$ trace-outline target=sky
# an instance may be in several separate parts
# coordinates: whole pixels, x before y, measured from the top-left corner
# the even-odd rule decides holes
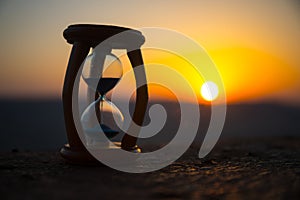
[[[69,58],[71,47],[64,39],[62,35],[63,31],[68,25],[78,23],[101,24],[110,24],[135,28],[152,27],[159,27],[175,30],[191,38],[204,47],[218,68],[224,83],[228,103],[274,101],[287,104],[300,105],[300,44],[300,3],[295,0],[256,0],[248,1],[244,0],[184,1],[169,0],[161,1],[140,1],[136,0],[120,1],[91,1],[67,0],[63,1],[55,0],[48,1],[38,0],[0,0],[0,25],[1,29],[0,46],[0,98],[60,98],[66,66]],[[158,90],[152,89],[153,94]],[[164,93],[159,95],[164,97]]]

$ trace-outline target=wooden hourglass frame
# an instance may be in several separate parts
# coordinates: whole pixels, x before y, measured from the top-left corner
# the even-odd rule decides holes
[[[79,113],[73,113],[72,104],[78,104],[78,99],[71,98],[74,96],[78,97],[78,91],[73,91],[75,87],[75,84],[79,84],[75,80],[81,66],[91,48],[95,48],[100,43],[116,35],[126,31],[126,37],[117,41],[106,44],[112,49],[127,49],[127,55],[133,68],[140,66],[143,66],[143,60],[140,48],[145,40],[144,36],[139,31],[128,28],[106,25],[74,24],[65,29],[63,35],[69,44],[73,45],[68,64],[65,76],[62,97],[65,123],[68,142],[61,150],[60,152],[63,158],[72,163],[80,163],[85,164],[97,161],[88,151],[85,147],[80,138],[77,129],[83,127],[76,127],[75,124],[74,117],[79,116]],[[136,89],[136,99],[135,108],[132,119],[137,125],[142,125],[148,101],[148,93],[147,84]],[[126,133],[122,139],[121,146],[122,149],[130,151],[136,148],[136,144],[137,138]],[[146,75],[139,72],[139,80],[144,80],[146,84]],[[136,85],[138,85],[137,78],[136,79]],[[137,73],[135,72],[135,77],[137,77]]]

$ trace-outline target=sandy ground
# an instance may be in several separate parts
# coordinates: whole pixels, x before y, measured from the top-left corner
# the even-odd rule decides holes
[[[19,152],[15,150],[8,153],[0,153],[0,189],[1,199],[300,199],[300,138],[275,138],[271,139],[234,140],[219,143],[217,147],[204,159],[197,158],[197,149],[192,148],[181,158],[171,165],[158,171],[142,174],[130,174],[121,172],[102,166],[77,166],[66,164],[57,152]]]

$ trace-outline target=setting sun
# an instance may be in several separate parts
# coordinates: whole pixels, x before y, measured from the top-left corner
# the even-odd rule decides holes
[[[216,99],[219,93],[218,87],[214,82],[208,81],[204,83],[201,88],[201,94],[204,99],[208,101],[212,101]]]

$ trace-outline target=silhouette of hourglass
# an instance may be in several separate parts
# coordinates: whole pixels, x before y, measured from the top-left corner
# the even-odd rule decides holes
[[[101,50],[103,51],[94,52],[87,57],[83,65],[82,76],[83,79],[87,85],[90,93],[88,94],[92,99],[95,95],[95,101],[88,106],[83,113],[81,117],[81,122],[85,136],[88,148],[101,148],[105,148],[107,141],[103,137],[99,137],[99,135],[104,133],[107,138],[110,139],[114,137],[119,133],[118,128],[122,125],[124,118],[120,111],[111,101],[107,99],[105,95],[116,86],[122,76],[123,73],[121,61],[113,54],[108,52]]]
[[[92,132],[96,125],[97,131],[101,129],[104,136],[111,138],[118,134],[117,129],[106,121],[113,118],[106,113],[113,113],[118,125],[121,125],[123,116],[113,104],[105,98],[105,94],[113,88],[118,82],[122,75],[122,68],[119,61],[111,52],[114,49],[123,49],[127,51],[127,54],[133,69],[141,66],[140,70],[134,71],[135,80],[138,87],[136,89],[136,98],[134,111],[132,117],[132,123],[142,126],[148,102],[148,91],[147,82],[141,50],[140,48],[146,40],[141,32],[130,28],[108,25],[74,24],[65,29],[63,34],[68,43],[72,44],[72,48],[65,76],[62,96],[65,124],[68,144],[64,145],[60,152],[63,158],[65,158],[68,162],[84,164],[99,162],[91,154],[86,144],[91,141],[86,141],[81,134],[83,131],[93,142],[104,144],[98,145],[110,151],[109,146],[100,140],[95,139],[96,132]],[[78,106],[79,86],[81,81],[77,79],[81,76],[90,89],[88,91],[91,103],[86,109],[82,115],[80,115]],[[120,148],[127,151],[134,152],[140,152],[140,148],[136,144],[138,136],[138,131],[128,130],[122,138]],[[95,120],[91,124],[85,123],[85,119],[89,118],[89,113],[93,113]],[[90,49],[93,49],[93,53],[89,55]],[[81,68],[83,62],[86,65]],[[135,133],[133,135],[128,133]]]

